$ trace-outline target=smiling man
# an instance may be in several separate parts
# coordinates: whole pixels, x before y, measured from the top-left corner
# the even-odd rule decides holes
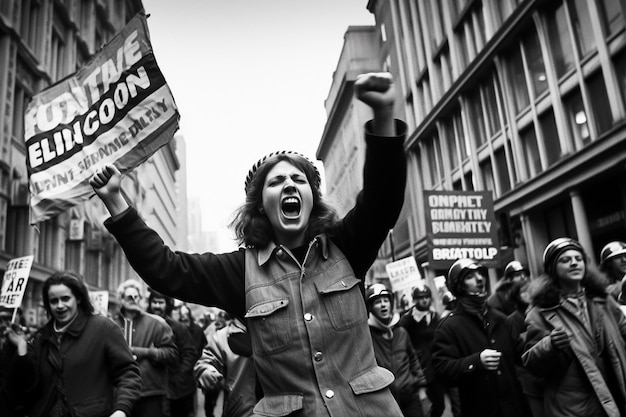
[[[469,259],[459,259],[450,268],[447,279],[447,285],[451,292],[457,297],[458,303],[454,311],[444,318],[434,335],[432,363],[437,377],[445,384],[458,387],[460,400],[461,414],[465,417],[520,417],[529,415],[528,406],[519,386],[515,365],[516,361],[520,363],[521,344],[513,334],[511,326],[504,314],[488,306],[486,289],[487,269],[476,261]]]

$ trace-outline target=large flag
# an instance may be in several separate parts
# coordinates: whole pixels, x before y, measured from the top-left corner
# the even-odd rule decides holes
[[[133,169],[170,141],[178,128],[179,114],[170,90],[156,62],[152,49],[145,14],[139,13],[95,57],[72,75],[37,94],[30,103],[25,114],[25,135],[31,204],[30,224],[45,220],[94,195],[89,180],[96,168],[106,164],[114,164],[122,173]]]

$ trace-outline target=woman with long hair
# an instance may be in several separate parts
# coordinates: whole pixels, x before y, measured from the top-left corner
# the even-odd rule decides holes
[[[32,341],[27,345],[26,338],[11,329],[10,340],[17,345],[18,354],[11,369],[13,379],[31,381],[23,393],[28,401],[28,417],[63,417],[67,416],[84,417],[129,417],[133,406],[140,393],[141,379],[138,368],[118,326],[111,320],[94,314],[87,287],[80,276],[71,272],[58,272],[49,277],[42,286],[42,298],[44,307],[50,318],[46,325],[35,334]]]
[[[403,144],[407,126],[393,117],[395,94],[390,73],[370,73],[355,80],[355,96],[373,109],[374,119],[366,124],[366,150],[362,190],[353,209],[340,220],[322,200],[320,175],[312,161],[297,153],[284,151],[270,154],[252,165],[245,182],[246,200],[233,223],[236,235],[242,246],[237,252],[193,254],[172,251],[124,199],[120,191],[120,173],[114,166],[106,166],[96,172],[90,183],[112,216],[104,223],[123,248],[131,264],[151,288],[180,300],[220,308],[245,322],[249,330],[254,362],[263,396],[255,408],[255,415],[333,416],[402,416],[389,390],[394,375],[376,364],[362,291],[364,276],[398,217],[403,203],[406,178],[406,159]]]
[[[527,330],[525,350],[523,357],[524,365],[534,374],[545,379],[544,410],[546,416],[626,416],[626,357],[625,353],[626,319],[615,300],[607,295],[605,278],[590,266],[584,249],[578,241],[568,238],[558,238],[547,245],[543,255],[544,275],[530,284],[531,306],[526,318]]]

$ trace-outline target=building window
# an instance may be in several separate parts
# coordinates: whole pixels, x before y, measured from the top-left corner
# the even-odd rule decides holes
[[[531,126],[520,132],[520,139],[524,152],[524,156],[529,176],[530,179],[542,171],[540,156],[535,132],[533,126]]]
[[[470,169],[469,171],[465,173],[464,177],[465,185],[465,190],[468,191],[472,191],[475,189],[474,184],[473,177],[473,173]]]
[[[28,207],[24,206],[11,206],[7,211],[6,236],[6,252],[17,255],[32,253],[33,249],[30,245],[31,232],[29,222],[29,214]]]
[[[21,7],[22,13],[20,23],[20,32],[22,39],[30,48],[32,52],[37,52],[37,37],[40,27],[43,27],[39,23],[40,12],[39,1],[27,0],[23,0]]]
[[[622,102],[626,104],[625,100],[626,94],[626,49],[622,49],[619,54],[614,57],[614,64],[616,76],[617,76],[621,92]]]
[[[430,177],[431,179],[430,188],[434,188],[440,183],[443,176],[442,166],[443,166],[441,149],[438,136],[436,135],[424,141],[424,145],[426,153],[426,160],[425,164],[429,170]]]
[[[559,161],[562,155],[558,133],[552,109],[551,109],[540,116],[539,121],[543,138],[544,146],[545,147],[548,164],[550,166]]]
[[[587,83],[591,102],[591,106],[593,110],[598,134],[605,132],[612,127],[612,114],[605,84],[601,71],[597,71],[589,77],[588,76]]]
[[[443,124],[443,128],[446,145],[446,153],[448,157],[448,161],[450,165],[450,170],[453,171],[459,166],[456,144],[454,126],[454,118],[452,117]]]
[[[567,116],[569,132],[575,143],[577,148],[587,144],[590,142],[590,133],[588,123],[588,119],[581,96],[580,91],[577,89],[564,98],[564,105]]]
[[[467,106],[469,117],[469,124],[476,141],[477,147],[479,147],[483,144],[486,143],[487,137],[481,102],[480,89],[474,92],[468,97]]]
[[[533,30],[528,31],[524,37],[523,45],[527,62],[530,77],[532,81],[532,85],[535,98],[539,97],[542,93],[546,91],[548,86],[545,68],[537,32],[533,28]]]
[[[65,74],[66,61],[65,56],[65,40],[62,31],[62,27],[55,22],[51,36],[51,44],[49,68],[51,79],[55,81],[62,78]]]
[[[507,60],[512,83],[514,101],[516,114],[518,114],[529,106],[530,102],[523,63],[519,47],[515,47]]]
[[[588,0],[574,0],[569,2],[570,8],[569,7],[572,21],[572,25],[577,43],[578,50],[582,58],[589,53],[595,50],[595,41],[591,23],[590,15],[589,11]]]
[[[505,193],[511,189],[511,180],[509,176],[509,172],[506,157],[506,153],[504,147],[500,147],[500,148],[494,151],[494,156],[496,167],[496,171],[498,184],[501,194]]]
[[[622,0],[600,0],[598,3],[600,15],[605,36],[608,37],[616,33],[624,28],[624,15],[622,7]]]
[[[574,67],[574,56],[568,29],[564,5],[562,4],[548,14],[548,28],[549,40],[552,53],[557,74],[560,77]]]
[[[488,158],[480,163],[480,168],[481,174],[483,181],[483,185],[486,190],[494,191],[495,187],[492,164],[491,160]]]
[[[501,126],[500,124],[496,93],[496,89],[493,78],[492,78],[485,84],[485,88],[481,91],[483,91],[483,99],[487,118],[489,131],[489,137],[491,138],[501,130]]]

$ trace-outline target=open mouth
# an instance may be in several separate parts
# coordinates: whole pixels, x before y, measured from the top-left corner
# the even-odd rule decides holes
[[[282,200],[281,207],[282,214],[287,218],[293,218],[297,217],[300,213],[301,209],[301,203],[299,199],[295,197],[287,197]]]

